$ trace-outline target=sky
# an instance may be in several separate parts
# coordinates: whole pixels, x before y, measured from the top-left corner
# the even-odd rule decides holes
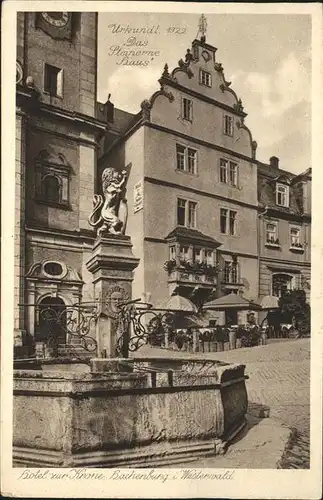
[[[295,173],[300,173],[311,166],[311,17],[306,15],[218,14],[207,14],[206,42],[217,47],[216,60],[223,64],[225,79],[232,82],[231,87],[242,100],[247,116],[245,122],[258,144],[257,159],[266,163],[272,155],[280,157],[280,167]],[[111,100],[116,107],[135,113],[139,111],[141,102],[159,89],[158,79],[166,62],[171,70],[176,67],[179,59],[184,58],[186,51],[197,36],[199,15],[193,14],[115,13],[99,13],[98,50],[98,101],[105,102],[111,93]],[[149,66],[141,67],[128,65],[116,46],[123,50],[150,50],[156,53],[143,58]],[[158,34],[126,34],[113,32],[113,25],[129,26],[133,28],[158,28]],[[147,46],[136,46],[132,44],[147,41]],[[128,47],[124,45],[130,37],[134,37]],[[177,28],[177,32],[168,32],[173,27]]]

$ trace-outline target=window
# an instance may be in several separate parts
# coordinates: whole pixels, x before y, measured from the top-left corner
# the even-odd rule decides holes
[[[220,162],[220,182],[225,183],[227,183],[227,163],[229,163],[225,160],[221,159]]]
[[[278,243],[277,230],[277,224],[275,223],[266,223],[266,242],[269,243],[274,243],[272,244]]]
[[[197,203],[195,202],[182,199],[177,199],[177,224],[183,226],[191,228],[196,228],[196,219]]]
[[[196,205],[198,205],[194,202],[190,201],[188,203],[188,227],[193,228],[197,227],[196,226]]]
[[[222,234],[226,234],[227,232],[227,222],[228,210],[226,209],[220,209],[220,230]]]
[[[189,247],[187,246],[181,246],[180,249],[180,259],[183,260],[188,260],[189,258]]]
[[[211,74],[203,70],[201,70],[200,73],[200,84],[210,87],[211,87],[212,82],[211,78]]]
[[[289,206],[289,187],[285,185],[279,184],[277,184],[276,187],[276,204],[280,206],[287,207]]]
[[[295,247],[300,246],[300,229],[295,227],[291,227],[290,230],[290,243],[291,247]]]
[[[229,234],[231,235],[235,235],[236,233],[236,212],[234,211],[230,211],[229,214]]]
[[[288,275],[281,273],[283,274],[274,274],[272,277],[272,295],[279,297],[282,297],[287,291],[292,289],[293,281],[292,276]]]
[[[63,97],[63,70],[54,66],[45,63],[44,78],[44,91],[55,97]]]
[[[232,210],[224,209],[220,208],[220,232],[223,234],[235,235],[236,233],[236,218],[237,212]]]
[[[171,246],[169,249],[169,256],[170,260],[172,260],[176,258],[176,251],[175,246]]]
[[[231,261],[225,261],[224,265],[224,269],[223,280],[226,283],[234,284],[238,283],[238,264]]]
[[[192,111],[193,105],[192,101],[191,100],[186,98],[182,98],[182,118],[184,118],[186,120],[192,121],[193,115]]]
[[[231,267],[231,262],[225,261],[224,266],[224,280],[225,282],[229,282],[230,281]]]
[[[221,158],[220,161],[220,182],[224,183],[228,183],[232,186],[237,187],[238,179],[238,165],[234,162]]]
[[[53,151],[50,147],[51,153],[47,150],[42,150],[36,158],[35,181],[35,193],[37,202],[42,203],[60,208],[69,208],[69,187],[71,171],[71,168],[64,155]]]
[[[193,262],[196,262],[201,263],[202,261],[202,250],[197,248],[193,248]]]
[[[211,250],[206,250],[206,263],[209,265],[213,265],[213,251]]]
[[[177,144],[176,146],[177,158],[177,169],[181,171],[184,171],[185,169],[185,152],[186,148],[182,146]]]
[[[178,199],[177,204],[177,224],[183,226],[185,226],[186,218],[185,219],[186,205],[186,200],[180,199]]]
[[[51,276],[62,277],[67,272],[66,265],[64,269],[61,263],[54,261],[44,262],[43,268],[44,274],[48,274],[46,275]]]
[[[187,151],[188,157],[188,172],[194,174],[196,173],[196,150],[194,150],[190,148],[189,147]]]
[[[43,191],[44,199],[48,201],[49,202],[60,203],[61,201],[61,186],[60,179],[55,175],[49,174],[44,177],[43,182]]]
[[[228,115],[224,115],[224,134],[232,137],[233,135],[233,117],[232,117]]]
[[[233,186],[237,186],[237,164],[230,162],[229,169],[229,183]]]
[[[235,284],[237,283],[238,279],[237,264],[232,263],[231,266],[231,282]]]
[[[69,205],[69,170],[65,167],[61,167],[57,166],[53,167],[38,164],[36,170],[36,197],[37,201],[50,205],[68,207]]]
[[[195,175],[197,172],[197,152],[195,149],[186,147],[176,143],[176,166],[177,170]]]

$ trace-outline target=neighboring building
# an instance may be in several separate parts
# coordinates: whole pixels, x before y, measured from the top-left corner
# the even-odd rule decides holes
[[[97,13],[36,12],[30,13],[18,13],[17,26],[17,103],[16,126],[16,185],[15,318],[15,330],[27,330],[29,334],[37,335],[38,319],[34,305],[57,307],[78,302],[92,296],[92,276],[87,270],[85,264],[90,255],[95,235],[88,223],[88,217],[92,209],[92,201],[95,188],[98,141],[106,129],[106,123],[96,118],[97,110],[96,88],[97,68]],[[17,306],[28,303],[29,307]]]
[[[281,296],[284,291],[294,289],[304,289],[309,301],[310,289],[311,227],[311,169],[306,170],[303,174],[296,175],[280,168],[278,158],[272,157],[269,165],[259,164],[258,171],[258,193],[260,208],[259,249],[260,266],[259,273],[259,294],[261,298],[267,295]]]

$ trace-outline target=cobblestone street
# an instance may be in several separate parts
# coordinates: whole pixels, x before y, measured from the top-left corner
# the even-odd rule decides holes
[[[246,373],[249,377],[247,384],[249,402],[268,405],[270,409],[270,417],[296,430],[280,464],[281,468],[308,468],[310,464],[310,339],[299,339],[299,340],[283,341],[274,342],[264,347],[252,348],[218,353],[217,359],[235,362],[239,361],[246,364]]]
[[[250,402],[268,405],[270,409],[270,416],[291,427],[295,427],[299,432],[309,434],[310,413],[310,339],[301,339],[297,340],[272,342],[267,346],[216,353],[212,357],[223,361],[242,362],[246,364],[246,373],[249,377],[247,383],[248,397]]]
[[[240,349],[215,353],[202,354],[204,358],[232,362],[238,362],[246,364],[246,373],[249,377],[247,384],[248,397],[250,406],[265,405],[270,408],[270,419],[264,419],[263,424],[270,421],[277,422],[295,430],[289,447],[286,451],[280,465],[284,468],[308,468],[310,452],[309,448],[310,426],[310,339],[299,339],[297,340],[283,340],[270,342],[267,346]],[[224,457],[207,458],[194,462],[195,467],[247,467],[240,452],[230,459],[230,449]],[[150,355],[162,355],[161,350],[149,349]],[[178,352],[167,351],[168,356],[180,356]],[[252,465],[251,459],[248,467],[264,467],[264,464]],[[191,355],[183,353],[183,357],[193,357],[198,355]]]

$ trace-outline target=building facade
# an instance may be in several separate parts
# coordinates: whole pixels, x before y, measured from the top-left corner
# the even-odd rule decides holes
[[[141,111],[135,115],[113,107],[109,97],[106,103],[98,103],[96,95],[97,61],[97,13],[48,13],[19,13],[17,22],[16,200],[15,255],[15,329],[37,336],[38,319],[35,306],[60,307],[93,300],[92,276],[86,268],[96,236],[88,221],[92,208],[93,195],[100,192],[100,179],[103,169],[109,166],[130,170],[127,187],[128,209],[127,234],[131,236],[134,255],[141,259],[134,276],[133,298],[145,297],[158,306],[173,293],[183,295],[199,305],[213,298],[233,292],[255,300],[271,295],[279,295],[285,288],[308,287],[310,274],[311,170],[297,176],[279,168],[274,156],[268,166],[255,159],[257,145],[245,123],[246,114],[241,101],[225,77],[222,65],[217,60],[215,47],[207,43],[204,36],[194,42],[172,72],[166,65],[159,81],[159,90],[141,104]]]
[[[37,333],[38,320],[35,306],[41,304],[60,307],[78,302],[92,296],[92,277],[86,268],[85,263],[91,254],[94,236],[88,223],[88,216],[92,209],[92,200],[95,189],[98,141],[105,131],[107,122],[97,119],[96,81],[97,67],[97,13],[40,12],[36,13],[18,13],[17,26],[17,57],[16,168],[16,205],[15,300],[15,329],[19,332],[23,329],[33,336]]]
[[[134,250],[141,260],[135,276],[134,287],[135,296],[147,295],[155,305],[174,292],[189,298],[198,304],[231,292],[243,294],[246,298],[260,301],[267,296],[280,296],[284,289],[305,289],[309,300],[310,280],[311,170],[297,176],[279,168],[279,159],[273,156],[267,165],[255,159],[257,145],[245,123],[246,116],[240,99],[225,78],[222,65],[216,61],[216,48],[206,43],[205,36],[193,42],[185,57],[171,73],[166,65],[159,81],[160,89],[141,105],[141,112],[134,116],[128,127],[118,140],[105,144],[99,159],[99,169],[111,164],[121,168],[131,163],[131,172],[128,184],[129,219],[128,230],[134,244]]]
[[[299,289],[304,289],[309,302],[310,297],[310,272],[311,250],[311,172],[310,168],[300,175],[295,175],[280,168],[278,158],[272,157],[269,165],[258,164],[258,194],[260,206],[259,249],[260,266],[259,275],[259,293],[260,297],[271,295],[280,297],[286,290]]]
[[[256,144],[244,122],[246,116],[240,100],[225,79],[222,66],[216,60],[216,48],[202,40],[193,40],[192,47],[171,73],[166,65],[159,82],[161,89],[141,105],[142,109],[124,136],[107,148],[99,160],[100,168],[110,164],[121,167],[131,162],[131,171],[128,183],[128,198],[129,208],[128,231],[132,238],[135,253],[141,258],[134,280],[134,294],[139,296],[143,293],[149,294],[153,303],[158,303],[175,291],[199,303],[204,302],[213,296],[233,291],[251,298],[258,296],[258,266],[257,225],[258,216]],[[136,203],[139,189],[142,199],[141,206]]]

